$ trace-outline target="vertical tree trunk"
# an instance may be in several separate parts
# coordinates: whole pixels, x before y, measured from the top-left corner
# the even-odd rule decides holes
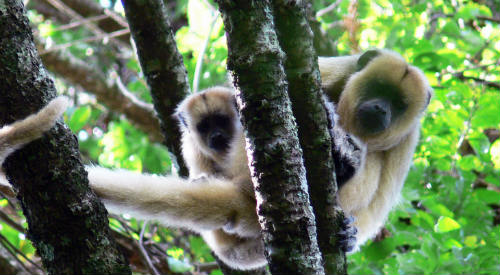
[[[288,83],[288,90],[294,115],[297,121],[299,138],[304,157],[304,162],[307,172],[307,179],[311,200],[315,215],[318,235],[318,243],[323,256],[325,272],[329,274],[345,274],[347,266],[345,254],[339,246],[337,237],[343,223],[344,216],[336,201],[335,195],[337,191],[335,175],[335,168],[332,156],[332,139],[328,127],[329,122],[325,107],[324,97],[322,96],[320,74],[318,67],[317,58],[313,44],[313,33],[308,23],[307,16],[307,1],[293,1],[275,0],[273,4],[275,21],[279,42],[286,55],[285,69]]]
[[[186,70],[181,55],[178,51],[167,15],[166,8],[161,0],[150,0],[146,1],[130,0],[122,0],[122,1],[133,38],[135,42],[140,63],[148,84],[150,88],[156,110],[161,122],[161,127],[165,137],[167,147],[177,160],[179,167],[179,174],[186,177],[189,173],[182,157],[180,145],[181,134],[176,121],[172,116],[178,103],[184,99],[189,93],[189,87]]]
[[[106,210],[88,186],[87,176],[80,159],[76,138],[62,122],[58,122],[56,126],[40,139],[31,143],[8,158],[4,166],[7,176],[18,192],[18,196],[28,223],[28,236],[36,247],[49,274],[131,274],[129,266],[110,235]],[[22,2],[15,0],[0,0],[0,125],[13,122],[37,111],[50,99],[55,97],[55,87],[41,63],[35,48],[28,20],[25,16]]]
[[[234,83],[238,91],[237,96],[243,125],[247,131],[247,149],[249,153],[249,164],[256,191],[259,217],[271,272],[275,274],[324,274],[319,250],[316,239],[316,228],[308,193],[302,154],[297,135],[297,127],[294,120],[289,99],[287,95],[287,85],[283,65],[283,57],[274,28],[271,2],[264,0],[254,0],[230,1],[218,0],[219,7],[223,16],[227,36],[229,53],[228,60],[228,68],[234,72]]]

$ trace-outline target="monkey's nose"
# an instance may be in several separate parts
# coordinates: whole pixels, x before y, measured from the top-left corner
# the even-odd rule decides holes
[[[222,133],[216,132],[210,136],[209,145],[210,148],[213,149],[217,151],[225,151],[228,147],[228,140]]]

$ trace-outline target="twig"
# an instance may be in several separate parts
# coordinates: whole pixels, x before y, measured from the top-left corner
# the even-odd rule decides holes
[[[70,17],[75,18],[81,21],[84,21],[83,24],[96,35],[105,37],[108,34],[97,26],[91,22],[84,22],[85,18],[65,4],[59,0],[45,0],[49,3],[56,8],[62,11],[70,16]],[[113,41],[117,46],[126,48],[130,48],[130,46],[120,41]],[[120,36],[118,35],[115,35],[112,37],[116,36]],[[120,35],[127,34],[125,33],[124,33]],[[115,33],[117,32],[113,32],[111,33]]]
[[[67,48],[80,43],[84,43],[101,40],[107,40],[111,38],[123,35],[130,33],[130,29],[122,29],[124,30],[120,30],[110,33],[104,33],[91,37],[89,37],[62,44],[51,47],[45,50],[40,51],[39,55],[43,55],[46,54],[50,52],[57,51]]]
[[[127,28],[129,27],[128,23],[124,18],[112,11],[108,9],[104,9],[104,13],[114,20],[114,21],[120,25],[125,28]]]
[[[496,82],[489,81],[478,77],[466,76],[465,76],[463,72],[457,72],[459,73],[455,73],[451,74],[455,77],[456,77],[461,80],[472,80],[479,83],[486,85],[486,86],[494,88],[500,90],[500,83]]]
[[[54,31],[60,31],[74,28],[86,23],[99,21],[103,19],[110,18],[106,15],[96,15],[98,16],[89,17],[82,20],[77,21],[66,24],[61,26],[54,29]]]
[[[193,82],[193,87],[192,92],[193,94],[198,92],[199,83],[201,72],[203,62],[203,58],[208,45],[209,44],[211,35],[220,13],[216,11],[212,18],[212,21],[207,36],[201,49],[198,55]]]
[[[325,14],[335,9],[339,6],[342,1],[343,0],[337,0],[337,1],[326,7],[320,10],[316,13],[316,17],[321,17]]]
[[[10,218],[7,214],[0,210],[0,220],[2,220],[6,223],[11,227],[18,231],[19,232],[24,234],[25,232],[24,228],[19,224]]]
[[[490,21],[498,23],[500,23],[500,18],[491,17],[483,16],[477,16],[477,19],[483,20]]]
[[[23,252],[16,248],[6,237],[1,234],[0,235],[0,243],[7,251],[25,270],[26,271],[31,274],[36,275],[36,273],[35,273],[26,267],[26,265],[16,256],[19,255],[23,257],[23,258],[39,270],[44,271],[41,267],[28,258]]]
[[[139,246],[141,253],[146,261],[151,272],[155,275],[160,275],[160,274],[156,269],[153,264],[144,246],[143,241],[145,231],[148,224],[148,222],[143,222],[139,238]]]

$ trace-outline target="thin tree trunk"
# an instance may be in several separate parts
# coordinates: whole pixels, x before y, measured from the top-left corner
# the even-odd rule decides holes
[[[161,127],[165,137],[165,144],[177,160],[179,167],[179,174],[186,177],[189,173],[182,157],[180,145],[181,134],[176,119],[172,116],[178,103],[184,99],[189,93],[189,88],[186,70],[182,59],[182,55],[178,52],[171,27],[168,20],[166,8],[161,0],[151,0],[147,1],[135,0],[122,0],[126,16],[129,23],[130,29],[137,48],[137,52],[141,66],[151,91],[155,107],[161,122]]]
[[[63,123],[59,122],[44,137],[31,143],[8,158],[4,164],[5,172],[17,191],[20,202],[28,223],[27,235],[33,243],[42,259],[43,263],[49,274],[130,274],[130,268],[110,235],[106,210],[88,186],[87,176],[79,156],[77,141],[75,137]],[[14,0],[0,0],[0,125],[13,122],[35,112],[56,94],[53,82],[42,65],[35,48],[28,20],[25,16],[22,2]]]
[[[298,125],[298,131],[301,147],[303,151],[311,202],[315,213],[318,236],[318,243],[323,256],[325,270],[326,274],[346,274],[346,255],[338,244],[338,233],[343,223],[344,216],[336,201],[337,185],[335,175],[335,168],[332,156],[332,139],[328,127],[329,123],[321,88],[321,83],[316,54],[313,45],[313,33],[308,23],[307,16],[307,1],[291,1],[275,0],[273,4],[275,21],[279,42],[286,55],[285,69],[287,77],[289,95],[292,102],[292,109]]]
[[[259,218],[271,273],[276,274],[325,274],[321,262],[321,256],[316,239],[316,230],[314,216],[310,205],[304,166],[302,159],[302,153],[297,135],[297,127],[294,120],[289,99],[287,95],[287,86],[283,63],[283,57],[274,28],[272,6],[268,0],[255,0],[229,1],[219,0],[218,2],[223,18],[227,35],[229,53],[228,60],[228,68],[234,72],[234,83],[238,91],[237,97],[243,125],[247,131],[247,150],[249,154],[249,164],[256,191]]]

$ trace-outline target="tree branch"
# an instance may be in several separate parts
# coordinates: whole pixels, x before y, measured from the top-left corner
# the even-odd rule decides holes
[[[184,66],[181,54],[178,52],[171,27],[167,17],[167,12],[162,0],[139,1],[137,0],[123,0],[122,2],[125,9],[126,16],[130,26],[131,32],[137,48],[137,52],[141,66],[151,91],[155,108],[161,123],[161,128],[164,134],[165,140],[165,144],[177,160],[179,167],[179,174],[182,176],[188,176],[188,171],[182,158],[180,143],[181,135],[176,119],[172,116],[178,103],[182,101],[189,93],[189,86],[187,78],[187,72]]]
[[[271,273],[276,274],[324,274],[321,257],[316,239],[316,230],[314,218],[309,201],[305,172],[290,101],[287,95],[287,87],[283,65],[283,53],[279,46],[273,23],[272,7],[269,1],[259,0],[252,1],[246,0],[239,1],[219,0],[218,4],[223,18],[227,36],[229,53],[228,60],[228,69],[233,72],[235,85],[237,89],[237,99],[242,121],[246,131],[249,166],[256,192],[259,218]]]
[[[122,113],[137,127],[149,135],[149,138],[153,141],[159,142],[163,139],[160,130],[160,125],[152,105],[141,101],[124,89],[120,89],[118,77],[113,81],[106,80],[104,73],[100,72],[95,68],[65,52],[49,52],[41,56],[45,66],[51,71],[59,75],[72,84],[81,86],[87,91],[95,95],[98,101],[114,111]]]
[[[500,83],[496,82],[489,81],[481,78],[470,76],[466,76],[465,77],[464,72],[456,72],[458,73],[453,73],[453,76],[461,80],[472,80],[478,83],[483,84],[489,87],[494,88],[498,90],[500,90]]]
[[[326,274],[346,274],[347,270],[346,257],[340,246],[334,245],[339,243],[337,237],[343,223],[344,216],[336,201],[337,186],[335,176],[335,168],[332,156],[332,142],[333,138],[330,134],[328,126],[329,122],[325,108],[326,104],[322,95],[320,75],[315,51],[313,45],[313,33],[307,21],[307,3],[299,1],[280,1],[274,1],[274,16],[280,44],[287,56],[285,64],[285,68],[288,84],[288,91],[292,104],[292,109],[298,125],[298,131],[301,147],[303,151],[307,180],[309,186],[310,198],[314,210],[318,232],[318,243],[322,253],[324,266]]]

